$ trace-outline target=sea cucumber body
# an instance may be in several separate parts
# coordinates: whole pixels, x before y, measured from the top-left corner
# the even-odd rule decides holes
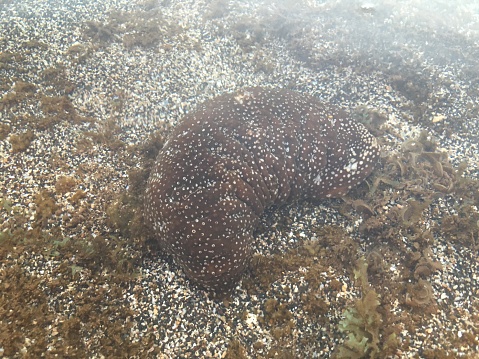
[[[224,291],[234,286],[240,279],[251,257],[253,239],[252,234],[265,208],[303,198],[318,199],[342,195],[362,181],[372,170],[377,160],[379,149],[375,138],[360,124],[352,120],[342,111],[326,106],[315,98],[290,91],[259,88],[252,88],[218,97],[203,104],[194,112],[187,115],[172,132],[158,156],[148,182],[145,197],[145,217],[163,248],[173,256],[189,278],[202,285],[216,291]]]

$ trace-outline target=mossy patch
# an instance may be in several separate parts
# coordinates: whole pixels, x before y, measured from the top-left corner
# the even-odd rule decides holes
[[[10,91],[3,95],[0,101],[0,110],[6,109],[8,108],[17,107],[24,101],[35,96],[36,86],[30,83],[19,80],[15,82],[14,86],[12,87]]]
[[[59,66],[57,67],[51,67],[44,70],[40,75],[42,81],[45,86],[52,88],[46,93],[51,93],[55,95],[59,95],[62,96],[71,94],[75,89],[75,84],[69,80],[64,66]]]
[[[11,145],[11,149],[13,153],[16,153],[25,151],[30,145],[34,138],[34,133],[30,130],[26,130],[28,131],[18,134],[13,134],[11,135],[9,140]]]
[[[42,287],[43,278],[31,274],[24,268],[17,264],[15,264],[0,271],[0,310],[0,345],[3,349],[3,355],[10,357],[16,356],[20,354],[28,354],[33,357],[42,357],[47,350],[48,342],[48,328],[52,323],[54,316],[48,305],[48,296],[43,292]]]
[[[357,269],[354,271],[355,279],[361,287],[362,295],[360,299],[355,302],[353,306],[345,310],[343,319],[339,324],[339,329],[349,334],[345,342],[337,348],[336,358],[377,358],[379,355],[384,356],[386,352],[386,348],[380,348],[380,332],[383,322],[381,314],[378,310],[380,303],[378,295],[375,290],[370,287],[368,280],[366,259],[362,258],[357,261]]]
[[[106,121],[98,124],[99,126],[98,130],[85,132],[85,136],[92,139],[96,143],[107,147],[112,150],[118,150],[126,145],[120,140],[119,136],[121,133],[121,129],[118,123],[118,119],[113,117],[109,117]]]
[[[3,124],[0,124],[0,141],[4,140],[10,133],[11,129],[10,125],[1,123]]]
[[[92,40],[101,46],[108,46],[109,43],[116,42],[121,42],[125,48],[129,49],[135,47],[150,47],[162,44],[168,45],[169,39],[175,38],[181,34],[182,30],[177,21],[167,18],[162,15],[160,6],[157,2],[139,3],[132,11],[126,12],[115,11],[111,13],[108,19],[104,22],[94,21],[89,21],[85,22],[83,31],[85,38]]]
[[[59,176],[55,184],[55,189],[57,193],[64,194],[68,192],[71,192],[76,185],[77,184],[77,180],[73,177],[69,176]]]
[[[243,345],[237,340],[231,340],[225,353],[224,358],[227,359],[247,359],[248,357],[245,349]]]
[[[0,70],[8,70],[13,68],[15,63],[21,62],[23,60],[23,56],[17,53],[7,52],[0,52]]]
[[[27,40],[29,41],[24,41],[21,46],[22,48],[30,50],[38,49],[39,50],[44,50],[48,49],[48,45],[46,43],[36,40]]]
[[[41,227],[45,227],[48,225],[49,221],[53,216],[55,212],[58,208],[58,206],[54,198],[53,194],[45,190],[43,190],[36,195],[34,201],[36,207],[35,220],[35,224]]]

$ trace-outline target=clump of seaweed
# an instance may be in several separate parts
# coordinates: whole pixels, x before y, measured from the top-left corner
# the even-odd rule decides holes
[[[69,202],[73,204],[75,204],[79,203],[80,200],[87,197],[87,193],[83,190],[79,189],[69,198]]]
[[[435,304],[433,287],[427,280],[420,279],[414,284],[409,284],[407,287],[407,291],[405,299],[405,304],[412,307],[419,307],[424,308],[427,306],[431,309],[431,305]]]
[[[95,142],[99,144],[107,147],[112,150],[118,150],[126,145],[118,138],[121,133],[121,128],[118,124],[118,119],[112,116],[105,121],[99,123],[99,128],[95,131],[89,131],[85,132],[85,136],[91,138]]]
[[[267,299],[264,304],[264,320],[266,324],[273,326],[281,326],[289,323],[292,319],[292,315],[288,308],[286,304],[282,303],[275,299]]]
[[[173,39],[182,32],[180,26],[173,21],[166,19],[161,13],[159,7],[149,7],[145,10],[141,9],[130,13],[123,24],[126,31],[125,32],[122,39],[123,45],[127,48],[131,48],[136,46],[145,47],[149,47],[157,45],[161,43],[168,43],[168,39]]]
[[[57,193],[64,194],[68,192],[71,192],[75,186],[76,186],[77,182],[75,178],[70,176],[60,176],[57,180],[55,184],[55,189]]]
[[[402,152],[396,155],[391,155],[383,159],[382,165],[384,170],[377,174],[373,180],[373,184],[370,189],[371,196],[384,185],[389,186],[402,191],[397,194],[404,194],[404,191],[425,198],[437,198],[437,194],[447,193],[451,193],[458,179],[457,173],[453,168],[449,161],[446,153],[442,151],[438,151],[435,141],[426,133],[423,131],[417,139],[411,139],[405,142],[402,147]]]
[[[30,130],[28,130],[24,132],[19,134],[13,134],[11,135],[9,140],[11,145],[11,149],[13,153],[16,153],[25,151],[30,145],[34,138],[34,133]]]
[[[359,106],[353,111],[352,115],[357,121],[362,123],[367,129],[377,137],[383,136],[385,132],[382,128],[385,123],[386,123],[387,119],[386,115],[376,110],[369,108],[365,106]]]
[[[119,37],[117,34],[118,29],[112,24],[108,23],[104,23],[97,21],[92,21],[90,20],[85,22],[85,26],[83,32],[84,36],[88,38],[103,45],[119,39]]]
[[[329,309],[329,305],[323,298],[319,297],[316,293],[312,292],[307,292],[309,293],[303,295],[301,299],[303,305],[303,309],[310,315],[315,317],[320,320],[328,313]]]
[[[247,275],[243,281],[243,285],[249,293],[255,293],[259,291],[267,291],[273,283],[279,279],[287,272],[294,271],[305,264],[308,261],[301,257],[297,251],[291,251],[286,253],[269,257],[260,255],[254,256],[247,272]]]
[[[79,43],[76,43],[68,48],[65,53],[72,63],[78,65],[78,64],[82,64],[90,57],[94,50],[93,46],[89,46],[83,45]]]
[[[15,107],[22,103],[25,100],[29,98],[34,98],[36,90],[36,86],[30,83],[22,81],[16,81],[13,86],[11,90],[2,96],[0,100],[0,110]]]
[[[475,250],[479,248],[479,217],[478,206],[473,206],[467,203],[464,203],[456,207],[457,213],[447,215],[442,218],[441,222],[437,225],[435,229],[446,237],[452,243],[457,243],[468,246]]]
[[[59,66],[55,67],[51,67],[44,70],[40,75],[42,80],[45,85],[51,89],[50,92],[52,92],[56,95],[62,96],[71,94],[75,89],[75,84],[69,80],[64,66]]]
[[[365,259],[361,258],[357,264],[357,269],[353,271],[355,279],[361,286],[363,294],[361,298],[355,302],[353,307],[348,308],[344,313],[344,318],[339,325],[340,330],[348,333],[348,338],[339,348],[337,358],[361,358],[367,356],[371,358],[377,357],[379,353],[379,329],[382,323],[382,319],[381,314],[377,310],[380,304],[378,296],[374,290],[370,288],[367,278],[367,264]]]
[[[144,166],[131,169],[128,173],[128,190],[118,194],[109,204],[106,211],[109,224],[123,235],[127,237],[139,238],[143,241],[147,236],[147,229],[145,228],[143,214],[143,198],[147,180],[149,176],[149,170],[164,142],[166,138],[167,127],[162,131],[153,132],[148,140],[141,144],[129,147],[129,152],[137,154]],[[99,137],[92,136],[95,140],[111,137],[116,138],[112,135],[118,133],[119,128],[115,121],[110,122],[108,120],[102,130],[106,132]],[[106,145],[111,142],[105,142]]]
[[[427,322],[444,302],[436,303],[430,277],[442,269],[441,263],[436,260],[433,249],[438,240],[447,241],[452,247],[457,244],[477,249],[479,240],[479,214],[477,209],[479,204],[479,181],[464,176],[467,165],[463,163],[454,168],[448,159],[447,154],[439,148],[433,137],[423,132],[419,137],[406,141],[398,153],[381,158],[381,168],[373,174],[371,187],[363,201],[357,202],[350,200],[343,206],[345,214],[351,216],[351,208],[364,215],[359,230],[370,239],[367,259],[369,276],[383,305],[374,306],[373,300],[367,308],[362,302],[359,309],[355,306],[347,312],[347,323],[355,323],[355,320],[364,320],[358,313],[366,308],[374,313],[374,307],[382,316],[383,321],[379,337],[380,357],[386,351],[391,351],[397,339],[393,340],[404,329],[412,333],[417,331],[423,320]],[[354,328],[357,334],[349,335],[344,356],[353,355],[361,356],[362,350],[373,352],[375,348],[367,347],[375,334],[366,334]],[[431,227],[428,218],[438,218],[445,203],[450,214],[444,216]],[[390,310],[391,303],[399,303],[404,309],[399,317]],[[451,353],[451,349],[462,343],[455,339],[455,344],[443,353]],[[363,292],[362,298],[366,298],[367,292]],[[374,299],[372,293],[369,299]]]
[[[0,52],[0,70],[7,70],[13,68],[15,62],[19,62],[23,59],[21,55],[17,53],[5,52]]]
[[[225,0],[215,0],[211,1],[206,10],[204,17],[207,20],[215,19],[224,17],[229,11],[230,5],[229,6],[229,1]]]
[[[148,334],[138,342],[129,341],[132,311],[123,296],[125,286],[130,286],[134,278],[139,252],[126,245],[124,240],[114,237],[81,237],[71,238],[51,235],[40,227],[27,230],[20,228],[20,220],[9,230],[3,229],[0,233],[0,255],[3,265],[0,271],[0,345],[3,349],[3,355],[10,357],[18,356],[22,352],[35,357],[40,357],[47,352],[63,357],[81,356],[90,351],[97,351],[105,356],[111,355],[118,356],[125,352],[142,357],[149,355],[158,356],[160,351],[153,343],[153,335]],[[51,256],[58,260],[58,265],[52,267],[51,271],[31,273],[26,267],[33,257],[35,261]],[[13,211],[8,200],[3,199],[0,204],[0,210]],[[63,303],[67,303],[76,309],[65,318]],[[48,305],[52,295],[59,304],[54,306]],[[86,346],[85,338],[95,337],[95,341]]]
[[[59,208],[52,194],[45,190],[43,190],[36,195],[34,201],[36,207],[35,220],[35,224],[41,227],[46,227],[55,212]]]
[[[67,96],[48,96],[42,95],[40,99],[40,108],[45,116],[36,118],[33,125],[40,130],[44,130],[53,126],[63,121],[74,123],[92,122],[92,119],[78,115],[74,106]]]
[[[347,339],[337,350],[336,358],[365,358],[363,357],[375,358],[383,356],[395,349],[398,345],[396,335],[392,332],[381,344],[381,330],[383,323],[383,319],[379,310],[380,304],[379,297],[376,291],[370,287],[368,280],[366,259],[363,257],[358,260],[357,267],[354,271],[355,280],[360,284],[362,292],[361,298],[356,301],[353,306],[345,310],[344,315],[344,319],[339,322],[339,329],[343,332],[349,333]]]
[[[285,273],[297,271],[301,267],[309,268],[304,277],[313,291],[323,284],[320,273],[325,271],[328,266],[347,268],[351,268],[351,258],[356,258],[359,246],[347,233],[345,230],[337,226],[319,226],[315,231],[316,240],[304,240],[301,245],[286,252],[268,256],[257,255],[253,257],[243,282],[244,288],[250,293],[255,293],[271,289],[271,284],[283,277]],[[316,308],[316,304],[311,304],[308,299],[315,299],[312,297],[304,297],[305,306],[312,310]],[[332,283],[330,289],[334,291]],[[321,258],[320,262],[317,258]]]
[[[46,43],[36,40],[27,40],[29,41],[24,41],[21,46],[22,48],[30,50],[38,49],[40,50],[44,50],[48,49],[48,45]]]
[[[16,264],[12,266],[8,266],[0,272],[0,290],[2,294],[0,298],[0,343],[3,349],[3,354],[7,357],[14,357],[25,351],[24,347],[28,347],[28,354],[35,357],[41,357],[45,353],[47,345],[48,329],[52,322],[54,315],[48,305],[48,298],[41,288],[42,279],[29,273],[19,265]],[[28,329],[28,337],[24,333]],[[34,338],[33,342],[30,338]]]
[[[141,208],[141,204],[138,203],[138,199],[131,195],[123,193],[116,198],[107,208],[108,223],[120,231],[123,235],[129,236],[134,235],[138,235],[144,232],[143,225],[143,218],[142,211],[138,209]]]
[[[0,124],[0,141],[4,140],[9,134],[11,130],[11,127],[7,124],[2,124],[4,123]]]
[[[11,88],[13,81],[14,80],[10,77],[0,77],[0,91],[5,92],[6,92]]]
[[[374,248],[369,251],[366,256],[366,261],[369,275],[370,274],[379,274],[379,275],[383,274],[383,272],[385,268],[385,259],[383,253],[382,254],[383,247],[379,247],[381,248]]]
[[[227,351],[225,352],[224,357],[226,359],[246,359],[249,357],[246,355],[246,351],[244,347],[241,343],[241,342],[235,339],[236,340],[231,340],[228,345]]]
[[[181,32],[177,22],[167,19],[161,14],[158,2],[149,1],[138,4],[135,10],[127,12],[112,12],[106,22],[90,21],[85,22],[84,35],[97,43],[101,46],[106,46],[110,43],[115,42],[122,42],[126,48],[138,47],[149,47],[157,45],[162,42],[166,43],[165,39],[172,39]]]
[[[265,301],[264,306],[264,316],[259,318],[260,323],[270,329],[270,333],[277,343],[272,349],[279,349],[280,351],[285,349],[295,327],[293,316],[286,303],[281,303],[276,299],[270,298]]]
[[[428,277],[434,273],[438,271],[442,270],[442,264],[438,261],[431,260],[432,252],[429,246],[424,247],[424,249],[420,250],[420,246],[421,246],[418,242],[414,242],[415,246],[419,250],[412,253],[409,259],[409,263],[411,264],[411,268],[414,265],[413,275],[414,279],[424,278]],[[433,237],[428,231],[426,235]]]

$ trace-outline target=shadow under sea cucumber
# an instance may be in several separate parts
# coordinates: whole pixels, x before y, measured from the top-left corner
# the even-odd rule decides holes
[[[240,279],[252,255],[253,231],[266,208],[299,199],[318,199],[343,195],[366,178],[372,171],[379,157],[379,147],[376,140],[363,125],[352,120],[345,112],[322,103],[314,97],[286,90],[276,90],[265,88],[250,88],[217,97],[203,104],[194,112],[188,114],[173,130],[159,154],[148,181],[145,197],[145,218],[163,248],[172,255],[190,279],[212,290],[222,292],[234,287]]]

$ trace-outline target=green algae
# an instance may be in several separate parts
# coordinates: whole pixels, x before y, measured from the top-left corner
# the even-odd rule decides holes
[[[346,309],[344,313],[344,319],[339,322],[339,329],[343,332],[349,333],[347,339],[342,345],[338,347],[337,358],[344,358],[357,359],[366,357],[373,358],[378,358],[380,351],[380,329],[383,323],[382,317],[378,310],[380,304],[379,297],[375,290],[370,287],[368,280],[366,259],[362,258],[357,261],[357,268],[354,272],[355,279],[360,285],[362,291],[362,295],[360,299],[356,301],[352,307]]]

